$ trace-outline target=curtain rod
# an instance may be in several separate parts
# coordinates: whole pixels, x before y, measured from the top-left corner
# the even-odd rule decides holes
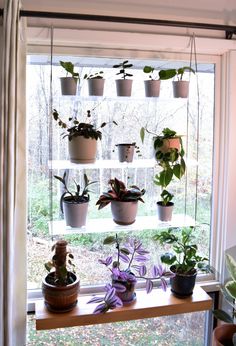
[[[232,37],[236,32],[236,26],[223,25],[217,24],[201,23],[181,21],[175,21],[155,19],[126,17],[98,15],[84,14],[71,13],[55,12],[33,11],[24,10],[20,10],[20,16],[24,17],[45,18],[59,19],[80,20],[88,21],[107,22],[115,23],[138,24],[144,25],[165,26],[173,27],[192,28],[211,30],[225,31],[225,39],[232,39]],[[0,15],[3,15],[3,9],[0,9]]]

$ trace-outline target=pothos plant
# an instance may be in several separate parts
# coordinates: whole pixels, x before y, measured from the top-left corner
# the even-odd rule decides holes
[[[146,281],[146,292],[150,293],[154,286],[154,281],[160,280],[162,289],[165,291],[167,287],[167,277],[171,277],[174,275],[168,271],[161,265],[153,265],[150,276],[145,263],[149,260],[149,251],[145,250],[139,240],[130,238],[127,242],[123,244],[122,239],[117,236],[117,233],[116,236],[110,236],[105,239],[103,243],[105,245],[115,245],[118,254],[114,260],[112,256],[109,256],[105,259],[100,259],[99,262],[107,267],[111,274],[112,284],[108,283],[105,287],[106,293],[104,297],[94,297],[87,303],[101,303],[95,308],[94,313],[104,313],[109,310],[114,308],[121,307],[123,303],[118,294],[124,292],[127,288],[127,283],[131,285],[136,283],[137,279],[142,279]],[[122,266],[122,262],[127,265]],[[133,271],[137,272],[135,275]]]
[[[68,76],[69,73],[73,78],[78,80],[80,83],[80,78],[79,73],[74,71],[74,64],[72,62],[68,62],[60,61],[60,65],[64,68]]]
[[[140,131],[141,140],[144,141],[145,132],[154,135],[153,141],[153,145],[155,153],[155,158],[158,162],[158,166],[161,167],[161,171],[155,175],[154,180],[154,184],[161,187],[162,191],[160,195],[162,199],[162,205],[166,205],[173,199],[174,195],[172,194],[166,189],[171,182],[174,176],[175,177],[180,180],[185,173],[186,167],[184,156],[185,153],[181,136],[174,131],[168,128],[164,128],[161,135],[158,135],[150,131],[146,128],[142,127]],[[179,140],[180,148],[170,148],[166,151],[162,150],[165,141],[168,141],[176,138]]]
[[[91,111],[87,109],[87,114],[86,118],[89,120],[82,122],[81,122],[76,118],[78,117],[71,117],[71,116],[68,118],[69,124],[65,123],[60,116],[57,110],[55,109],[54,109],[52,114],[54,119],[58,124],[61,128],[67,131],[67,133],[64,133],[63,138],[68,136],[69,141],[78,136],[82,136],[86,138],[91,138],[97,140],[102,138],[102,132],[99,130],[103,128],[107,125],[107,122],[103,122],[97,129],[95,126],[91,121]],[[112,121],[113,124],[117,125],[116,121]]]
[[[75,273],[75,266],[73,262],[72,261],[74,258],[73,254],[67,251],[66,252],[66,248],[67,242],[63,240],[60,240],[52,246],[51,250],[55,252],[51,260],[46,263],[45,262],[45,267],[48,272],[52,272],[52,269],[55,268],[55,271],[53,276],[51,275],[47,277],[47,279],[48,283],[53,285],[56,286],[65,286],[74,282],[74,281],[73,277],[70,272]],[[71,270],[66,269],[70,266]]]
[[[131,77],[134,75],[125,71],[127,70],[127,69],[132,67],[133,65],[133,64],[128,62],[128,60],[123,61],[122,63],[113,65],[113,68],[120,68],[120,71],[115,75],[122,75],[122,79],[126,79],[126,77]]]

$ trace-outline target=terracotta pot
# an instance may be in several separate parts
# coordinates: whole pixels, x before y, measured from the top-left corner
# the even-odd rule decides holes
[[[128,225],[134,223],[136,218],[138,206],[138,201],[111,201],[111,210],[114,222],[120,225]]]
[[[104,88],[105,79],[99,78],[97,78],[87,79],[88,83],[88,88],[89,96],[103,96]]]
[[[68,147],[69,151],[70,161],[76,163],[94,163],[96,160],[97,144],[97,140],[92,138],[86,138],[82,136],[76,136],[78,137],[73,137],[71,141],[68,140]]]
[[[115,81],[116,83],[117,96],[131,96],[132,88],[132,86],[133,80],[125,79],[120,79]]]
[[[171,291],[176,297],[180,298],[184,298],[188,297],[192,295],[195,284],[197,273],[196,269],[193,274],[184,274],[176,273],[174,265],[170,267],[170,271],[172,271],[175,275],[174,277],[170,278]]]
[[[67,226],[80,228],[86,224],[88,209],[89,202],[85,201],[80,203],[73,201],[70,196],[67,196],[63,198],[62,203],[62,211],[64,215],[66,223]]]
[[[120,162],[131,162],[133,161],[134,151],[136,143],[122,143],[120,144],[116,144],[116,145],[118,149],[118,157]]]
[[[229,346],[233,346],[232,337],[233,339],[233,334],[236,333],[236,325],[234,324],[222,324],[214,329],[213,334],[212,346],[225,346],[225,345]]]
[[[159,80],[146,80],[144,81],[145,89],[145,96],[148,97],[159,97],[160,91],[160,85],[161,81]]]
[[[132,281],[116,280],[112,279],[112,284],[117,283],[118,283],[124,286],[127,289],[123,292],[116,292],[116,294],[122,301],[124,305],[132,302],[136,299],[136,295],[135,291],[136,281]],[[133,273],[132,275],[134,275]]]
[[[76,95],[77,91],[77,84],[78,80],[77,78],[69,77],[62,77],[60,78],[61,86],[61,91],[62,95]]]
[[[174,81],[172,82],[173,88],[173,94],[174,98],[187,98],[189,93],[189,81]]]
[[[180,139],[179,137],[175,137],[173,138],[165,139],[164,138],[162,147],[161,147],[158,149],[164,153],[168,152],[171,149],[177,149],[179,152],[180,148]]]
[[[74,273],[70,272],[70,274],[74,280],[74,282],[65,286],[55,286],[47,282],[54,276],[54,272],[50,272],[43,280],[42,285],[42,291],[44,298],[45,304],[48,310],[54,312],[66,312],[72,310],[76,305],[80,286],[80,282]]]
[[[158,201],[160,202],[157,202],[157,212],[158,218],[159,220],[164,222],[171,221],[172,217],[174,204],[173,202],[169,202],[167,205],[163,205],[162,201]]]

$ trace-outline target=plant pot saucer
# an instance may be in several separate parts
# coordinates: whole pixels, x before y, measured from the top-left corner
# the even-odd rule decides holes
[[[134,220],[131,222],[126,222],[118,221],[114,219],[113,220],[114,222],[119,225],[126,226],[124,225],[129,225],[133,224],[136,220]]]
[[[51,307],[48,303],[44,302],[45,305],[47,309],[51,312],[58,313],[62,313],[71,311],[77,304],[77,299],[75,303],[74,301],[74,303],[70,305],[70,307],[63,309],[59,308],[61,309],[56,309]]]

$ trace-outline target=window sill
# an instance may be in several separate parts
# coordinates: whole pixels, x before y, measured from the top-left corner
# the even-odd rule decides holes
[[[148,295],[144,290],[136,291],[137,297],[136,301],[132,304],[108,312],[104,314],[93,314],[93,310],[97,304],[87,304],[91,297],[87,295],[79,296],[78,303],[76,307],[71,312],[65,313],[50,313],[44,305],[43,300],[36,302],[36,330],[50,329],[97,324],[131,320],[149,318],[199,311],[208,310],[212,308],[212,300],[206,292],[198,285],[196,285],[192,296],[185,299],[178,299],[172,295],[169,289],[165,293],[160,289],[155,289]]]

